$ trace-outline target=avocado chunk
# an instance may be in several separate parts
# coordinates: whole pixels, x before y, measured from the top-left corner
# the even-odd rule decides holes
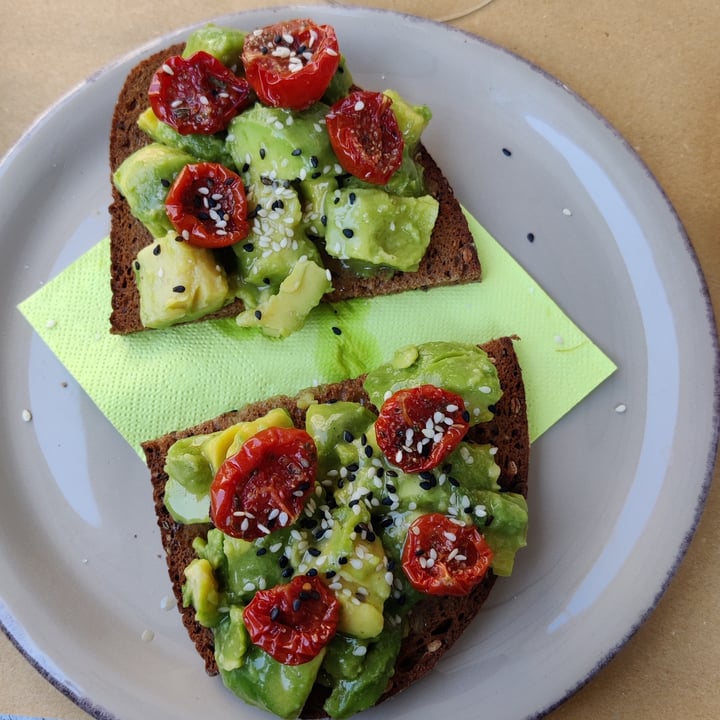
[[[276,182],[265,184],[261,183],[254,185],[248,197],[248,206],[252,208],[252,223],[250,233],[244,241],[232,246],[238,261],[238,272],[241,279],[237,294],[252,308],[263,299],[277,292],[281,284],[301,257],[305,257],[320,265],[321,261],[317,248],[306,236],[301,228],[302,212],[300,200],[295,189]]]
[[[249,184],[261,182],[263,178],[294,181],[336,174],[337,160],[332,150],[325,125],[325,116],[330,107],[322,103],[317,103],[301,113],[283,109],[267,107],[258,103],[234,118],[229,125],[227,141],[229,149],[237,167],[246,175]]]
[[[234,28],[222,27],[213,23],[209,23],[189,34],[182,56],[187,59],[199,51],[203,51],[213,56],[234,72],[242,67],[240,59],[244,43],[246,32]]]
[[[144,225],[154,237],[161,237],[173,229],[166,212],[165,205],[168,189],[181,169],[187,164],[195,162],[195,158],[186,152],[155,142],[142,147],[126,158],[113,174],[113,181],[116,188],[128,203],[132,214]]]
[[[278,292],[259,304],[257,308],[245,310],[237,316],[237,324],[242,327],[259,327],[265,335],[273,337],[285,337],[303,327],[310,311],[318,305],[324,295],[333,289],[328,271],[307,258],[300,258],[290,273],[281,284]]]
[[[299,715],[313,687],[325,654],[325,648],[311,661],[298,665],[285,665],[275,660],[267,653],[255,645],[250,645],[241,666],[231,670],[219,669],[225,686],[248,703],[274,714],[284,719],[291,720]]]
[[[186,580],[182,589],[183,604],[185,607],[192,606],[196,609],[195,618],[198,623],[206,627],[214,627],[220,622],[220,612],[221,596],[216,578],[213,572],[213,568],[207,560],[195,557],[185,569],[184,573]]]
[[[413,272],[417,270],[428,246],[438,213],[439,206],[436,199],[428,195],[415,198],[391,195],[380,189],[364,188],[342,188],[328,195],[325,202],[325,213],[327,220],[325,240],[328,253],[344,261],[353,269],[363,274],[385,268],[407,272]]]
[[[335,681],[333,689],[323,708],[331,718],[345,718],[374,706],[387,687],[389,680],[393,673],[396,659],[400,649],[402,634],[399,627],[388,627],[377,640],[368,644],[362,644],[356,640],[349,638],[343,642],[333,640],[328,649],[328,659],[324,665],[334,677]],[[362,659],[361,666],[354,662],[358,657]]]
[[[140,297],[140,318],[146,328],[164,328],[177,323],[191,321],[220,309],[231,297],[226,271],[217,262],[211,250],[192,246],[172,231],[139,252],[134,265],[136,282]]]
[[[389,89],[383,93],[392,100],[392,110],[395,115],[407,149],[413,153],[423,132],[432,118],[431,110],[425,105],[413,105],[408,102],[396,91]]]
[[[219,671],[231,671],[237,669],[243,664],[245,656],[250,645],[249,635],[243,621],[243,607],[236,605],[231,605],[228,613],[214,630],[215,658]]]
[[[314,439],[318,452],[318,472],[320,476],[339,466],[346,466],[356,461],[359,453],[353,442],[367,432],[376,418],[375,414],[365,407],[357,403],[340,401],[332,404],[315,404],[308,407],[306,413],[306,430]]]
[[[346,60],[345,56],[341,55],[338,67],[332,79],[321,100],[329,105],[333,104],[342,98],[348,95],[353,85],[353,79]]]
[[[429,384],[444,388],[462,396],[472,424],[489,421],[493,416],[492,407],[501,397],[502,393],[496,368],[484,351],[475,345],[452,342],[429,342],[418,346],[414,345],[399,349],[390,361],[368,373],[364,386],[374,404],[381,407],[386,392],[393,393],[400,389]]]
[[[153,141],[184,152],[199,160],[219,163],[231,169],[235,170],[234,162],[226,147],[225,139],[219,135],[181,134],[158,118],[151,108],[147,108],[138,118],[137,122],[139,129],[146,133]]]

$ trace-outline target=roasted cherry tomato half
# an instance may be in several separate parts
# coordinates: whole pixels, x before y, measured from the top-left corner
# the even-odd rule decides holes
[[[378,445],[390,462],[407,472],[417,473],[430,470],[438,465],[456,448],[468,430],[470,420],[461,396],[432,385],[424,385],[397,391],[383,403],[375,426]]]
[[[326,123],[332,147],[342,167],[351,174],[370,183],[384,185],[401,165],[403,160],[404,140],[395,115],[391,107],[392,99],[383,93],[366,91],[354,91],[333,105],[326,117]]]
[[[302,111],[322,97],[339,65],[340,57],[337,38],[334,29],[328,25],[318,25],[307,19],[297,19],[267,26],[249,33],[244,40],[242,59],[247,79],[261,101],[270,106]]]
[[[239,451],[221,465],[211,485],[211,499],[210,516],[216,527],[230,536],[251,540],[293,524],[303,509],[308,497],[313,491],[317,468],[317,449],[311,436],[302,429],[273,427],[259,432],[244,442]]]
[[[174,229],[190,244],[207,248],[218,248],[233,244],[247,237],[250,227],[247,217],[247,205],[244,184],[240,176],[218,163],[202,162],[186,165],[179,173],[169,190],[166,200],[166,211]]]
[[[475,526],[471,524],[462,524],[440,513],[429,513],[419,517],[411,524],[403,547],[402,558],[402,569],[414,588],[422,593],[434,595],[466,595],[485,577],[493,557],[493,552]]]
[[[310,661],[320,652],[335,634],[339,616],[339,602],[335,596],[317,576],[298,575],[287,584],[276,586],[268,590],[259,590],[243,611],[243,619],[252,641],[279,662],[288,665],[299,665]]]
[[[246,79],[237,76],[213,56],[203,51],[199,51],[188,58],[173,56],[167,59],[154,75],[149,86],[149,101],[155,115],[182,135],[191,134],[213,134],[225,129],[231,118],[249,103],[252,91]]]

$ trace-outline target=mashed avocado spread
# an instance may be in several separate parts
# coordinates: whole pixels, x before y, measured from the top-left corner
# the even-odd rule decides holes
[[[439,512],[461,527],[476,527],[492,551],[492,571],[499,576],[511,573],[515,554],[526,543],[527,509],[523,496],[500,491],[494,446],[461,442],[439,466],[418,474],[404,472],[381,452],[376,435],[377,413],[367,405],[344,401],[321,403],[309,400],[304,428],[317,447],[317,473],[305,506],[293,524],[278,523],[253,541],[232,537],[213,527],[193,544],[197,557],[185,568],[184,604],[194,608],[197,621],[213,630],[217,665],[226,686],[247,702],[287,719],[298,716],[315,684],[326,688],[325,711],[332,717],[345,717],[374,705],[387,686],[407,625],[408,612],[424,597],[409,581],[402,568],[403,547],[414,520]],[[502,394],[495,367],[485,352],[473,345],[439,342],[400,349],[391,361],[366,375],[365,388],[377,408],[391,392],[428,384],[450,389],[463,399],[470,425],[489,420]],[[296,665],[282,664],[252,642],[242,613],[258,592],[289,583],[298,576],[319,578],[339,602],[338,630],[311,661]],[[188,524],[209,522],[210,488],[218,468],[256,434],[268,428],[291,428],[294,424],[286,409],[276,408],[253,422],[243,422],[216,433],[178,440],[167,452],[165,505],[177,522]]]
[[[404,141],[402,163],[385,185],[373,185],[344,171],[331,146],[325,120],[332,103],[348,95],[353,79],[343,57],[323,97],[302,112],[267,106],[257,101],[231,119],[226,130],[213,134],[181,134],[160,120],[150,107],[139,116],[138,126],[152,141],[125,159],[112,178],[134,215],[158,241],[153,248],[169,244],[173,232],[178,243],[184,242],[172,225],[164,207],[169,188],[185,165],[206,161],[219,163],[241,176],[247,195],[250,234],[228,250],[197,253],[203,270],[192,273],[187,262],[192,252],[141,252],[134,264],[143,326],[156,329],[201,318],[240,298],[247,309],[237,318],[240,326],[256,326],[269,335],[281,338],[302,327],[308,314],[333,287],[330,272],[325,270],[319,247],[360,276],[416,270],[427,248],[438,213],[438,202],[425,191],[422,169],[413,156],[431,114],[426,106],[413,106],[392,90],[386,91]],[[238,73],[245,32],[209,25],[194,32],[187,40],[184,58],[203,50]],[[286,281],[291,274],[292,295],[288,295]],[[302,272],[293,273],[300,262],[306,265]],[[292,303],[292,313],[284,307]]]

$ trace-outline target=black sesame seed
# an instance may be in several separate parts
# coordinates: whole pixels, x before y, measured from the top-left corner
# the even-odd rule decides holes
[[[448,481],[451,485],[455,487],[459,487],[460,485],[459,481],[454,477],[452,476],[448,476]]]
[[[283,568],[287,567],[289,562],[289,558],[287,556],[283,555],[281,555],[278,561],[281,568]]]
[[[271,610],[269,614],[270,618],[272,621],[276,621],[278,618],[280,614],[280,609],[278,606],[274,606]]]
[[[261,547],[256,551],[256,555],[258,556],[262,556],[266,554],[267,552],[267,548],[263,547]]]
[[[378,478],[382,478],[384,476],[385,472],[384,468],[382,467],[378,467],[376,471],[376,475]]]
[[[316,171],[311,174],[311,178],[313,179],[317,179],[321,177],[322,173],[320,171]]]
[[[305,590],[301,590],[298,598],[299,600],[304,601],[310,600],[312,598],[312,594],[309,592]]]
[[[496,411],[496,405],[493,404],[488,406],[488,411],[494,414]]]
[[[318,525],[318,521],[316,518],[308,517],[303,517],[300,521],[300,525],[305,529],[311,529]]]
[[[137,261],[135,261],[134,266],[136,270],[140,270],[140,263]]]
[[[318,570],[315,568],[311,568],[306,573],[308,577],[314,577],[318,575]]]
[[[366,445],[364,449],[364,450],[366,457],[371,458],[373,455],[373,450],[372,446],[368,445]]]
[[[173,292],[177,293],[181,293],[185,292],[186,289],[184,285],[177,285],[172,288]]]
[[[299,611],[302,605],[302,601],[300,597],[298,597],[293,600],[292,607],[295,612]]]
[[[532,243],[533,241],[534,243],[535,238],[534,234],[531,232],[527,234],[527,240]]]
[[[310,157],[310,163],[313,168],[317,168],[319,166],[319,162],[318,157],[314,155]]]
[[[494,520],[494,516],[489,514],[486,517],[484,524],[486,527],[491,525]]]
[[[355,203],[356,199],[356,193],[352,192],[350,192],[348,198],[351,205]]]
[[[432,472],[428,471],[423,471],[419,473],[419,477],[424,480],[434,480],[435,478],[434,474]]]
[[[340,335],[342,334],[342,330],[338,327],[337,326],[333,326],[332,328],[332,332],[336,335]]]
[[[386,486],[387,491],[390,493],[395,494],[397,491],[395,486],[389,483]]]
[[[354,232],[352,229],[348,228],[344,228],[342,232],[345,237],[349,239],[353,237],[354,236]]]
[[[338,564],[343,565],[347,564],[348,562],[348,558],[345,556],[341,556],[343,557],[338,558]]]
[[[386,528],[387,528],[394,524],[394,521],[392,517],[388,516],[384,518],[380,521],[380,523],[381,527]]]
[[[387,469],[389,470],[386,470],[385,474],[389,477],[397,478],[399,475],[397,471],[391,469]]]
[[[263,279],[263,283],[266,285],[270,285],[271,280],[267,277],[266,277],[264,278]]]
[[[348,503],[349,508],[350,507],[353,507],[359,504],[360,500],[356,498],[352,500]]]
[[[262,317],[262,311],[260,310],[255,310],[254,315],[256,319],[260,320]]]
[[[470,418],[470,415],[468,411],[466,410],[462,412],[462,417],[465,422],[469,422]]]
[[[210,215],[204,212],[199,212],[197,215],[198,219],[205,221],[210,219]]]
[[[242,167],[241,170],[241,172],[245,173],[249,171],[250,165],[249,163],[245,162]]]
[[[293,575],[294,571],[292,567],[289,566],[283,570],[281,574],[282,578],[289,578]]]
[[[270,209],[275,210],[284,209],[284,203],[281,199],[277,198],[272,204]]]
[[[420,487],[424,490],[429,490],[433,487],[432,483],[431,483],[427,481],[423,481],[419,483]]]
[[[153,249],[153,254],[156,256],[160,255],[161,251],[161,247],[158,243]]]
[[[325,572],[325,576],[327,579],[331,579],[332,578],[336,575],[336,571],[332,570],[329,570]]]
[[[280,34],[276,34],[276,35],[274,38],[274,42],[276,45],[280,44],[283,40],[282,35]]]
[[[321,529],[317,530],[313,535],[316,540],[320,540],[325,534],[326,530],[321,528]]]
[[[254,249],[254,244],[250,242],[243,244],[243,249],[247,252],[252,252]]]
[[[502,150],[503,154],[507,157],[509,157],[513,154],[512,153],[508,148],[503,148]]]
[[[308,548],[308,552],[311,556],[316,557],[317,557],[321,554],[321,550],[317,548],[311,547],[312,548]]]
[[[322,215],[320,219],[323,226],[326,226],[327,224],[327,215]]]
[[[266,186],[268,187],[273,185],[273,181],[270,177],[266,176],[262,176],[261,179],[261,183]]]
[[[161,184],[166,188],[170,186],[170,181],[164,178],[161,179]]]
[[[340,200],[339,196],[335,196],[333,200],[333,202],[334,204],[338,204]]]
[[[346,466],[348,471],[349,472],[353,473],[358,471],[359,469],[359,464],[357,463],[352,463]]]
[[[268,47],[264,46],[262,46],[260,50],[261,50],[261,54],[264,55],[268,54],[269,51]]]
[[[353,435],[349,430],[345,430],[343,433],[343,437],[344,441],[350,443],[354,440],[354,436]]]
[[[296,156],[298,156],[302,154],[302,149],[298,147],[292,150],[291,155]]]
[[[382,498],[381,503],[384,505],[388,506],[392,506],[394,502],[392,498],[386,496]]]
[[[369,542],[374,542],[376,538],[376,536],[374,532],[370,531],[368,531],[366,535],[366,540]]]
[[[259,155],[261,159],[264,159],[266,156],[266,149],[263,147],[262,146],[259,150]]]

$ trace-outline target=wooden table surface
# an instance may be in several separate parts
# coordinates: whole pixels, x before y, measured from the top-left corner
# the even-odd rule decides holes
[[[720,3],[716,0],[495,0],[484,9],[453,24],[483,36],[527,58],[565,83],[604,115],[634,147],[660,183],[681,218],[700,261],[715,308],[720,307]],[[662,718],[720,719],[720,491],[717,464],[714,481],[703,516],[686,557],[658,606],[618,655],[572,698],[551,714],[552,720],[654,720]],[[260,3],[224,0],[202,3],[179,0],[150,3],[140,0],[24,0],[0,0],[0,155],[5,153],[39,114],[86,77],[132,49],[171,30],[218,15],[252,8]],[[36,715],[61,720],[88,720],[88,716],[41,677],[0,632],[0,714]]]

